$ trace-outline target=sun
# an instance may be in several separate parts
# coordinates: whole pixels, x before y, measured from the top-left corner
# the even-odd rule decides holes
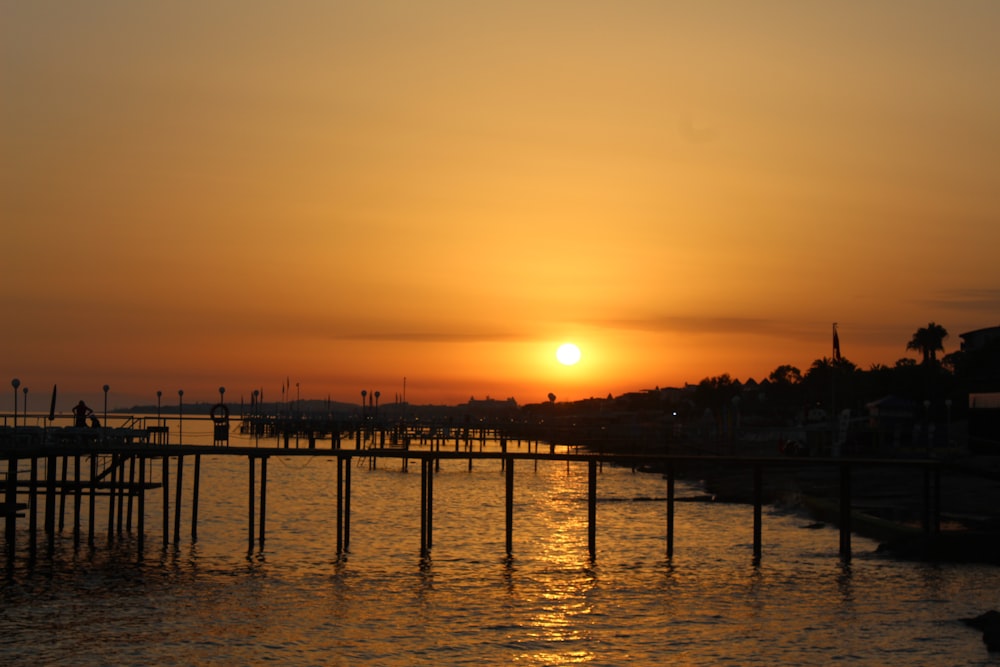
[[[570,366],[579,362],[581,355],[580,349],[574,343],[564,343],[557,349],[556,354],[558,361],[564,365]]]

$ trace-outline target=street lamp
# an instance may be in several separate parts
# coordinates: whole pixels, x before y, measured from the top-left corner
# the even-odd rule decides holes
[[[224,386],[220,386],[219,388],[220,400],[220,404],[224,403],[224,395],[225,391],[226,391]]]
[[[156,393],[157,399],[157,425],[162,427],[161,416],[161,403],[162,391],[158,390]]]
[[[27,426],[27,405],[28,387],[26,386],[22,389],[24,396],[24,400],[22,409],[23,411],[23,419],[22,423]]]

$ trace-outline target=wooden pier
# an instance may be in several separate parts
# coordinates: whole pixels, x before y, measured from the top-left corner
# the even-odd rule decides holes
[[[676,471],[693,466],[723,465],[744,470],[752,486],[752,559],[758,563],[762,555],[762,512],[765,474],[786,466],[814,467],[836,472],[839,486],[839,554],[843,560],[851,559],[852,472],[860,467],[885,466],[922,470],[924,507],[923,532],[929,536],[940,531],[940,462],[928,460],[746,458],[735,456],[685,456],[588,453],[537,446],[527,451],[509,451],[501,434],[501,451],[485,451],[472,446],[441,447],[441,438],[425,440],[426,450],[400,446],[342,448],[336,438],[328,448],[318,448],[312,438],[306,448],[291,448],[279,438],[256,447],[156,444],[167,441],[124,431],[98,439],[91,433],[12,438],[0,440],[0,461],[7,461],[0,471],[0,487],[8,559],[14,559],[18,539],[27,539],[30,553],[35,555],[40,534],[45,537],[50,555],[69,513],[74,544],[80,544],[83,512],[87,517],[87,544],[94,547],[99,512],[107,515],[106,532],[109,541],[135,530],[138,559],[142,559],[145,548],[146,494],[162,493],[162,547],[181,541],[182,507],[190,503],[190,540],[197,541],[201,466],[218,457],[242,457],[248,461],[247,524],[248,553],[265,545],[266,533],[268,459],[273,456],[336,458],[336,550],[339,558],[351,549],[351,470],[364,461],[371,467],[395,461],[405,472],[411,462],[420,462],[420,535],[413,537],[422,557],[430,556],[433,543],[434,476],[441,460],[467,458],[469,465],[496,465],[505,475],[505,543],[508,556],[515,552],[514,496],[516,492],[516,473],[523,463],[545,460],[587,464],[588,553],[591,559],[597,558],[597,492],[600,466],[607,464],[660,471],[666,482],[665,556],[673,558]],[[183,480],[185,458],[193,459],[193,477],[185,500]]]

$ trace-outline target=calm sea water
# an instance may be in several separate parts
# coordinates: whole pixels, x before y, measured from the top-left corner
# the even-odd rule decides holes
[[[434,480],[434,543],[430,559],[419,558],[419,465],[404,473],[397,462],[352,470],[351,552],[338,561],[335,552],[335,464],[327,459],[274,456],[268,466],[267,543],[247,552],[247,460],[203,457],[198,539],[163,549],[158,492],[148,496],[145,557],[137,559],[134,534],[107,544],[105,519],[98,518],[98,545],[74,547],[70,529],[59,536],[52,559],[42,549],[32,563],[21,538],[14,563],[6,563],[0,589],[0,665],[454,665],[789,664],[1000,665],[986,650],[978,633],[958,620],[1000,606],[1000,567],[902,563],[875,554],[876,543],[855,536],[855,556],[849,566],[840,562],[836,529],[808,527],[812,520],[789,509],[765,508],[762,563],[752,563],[752,510],[747,506],[717,503],[677,503],[674,559],[665,559],[665,481],[658,476],[605,466],[598,479],[597,558],[591,563],[587,551],[586,464],[516,463],[513,558],[505,557],[504,478],[497,463],[444,461]],[[678,496],[701,494],[696,485],[680,484]],[[197,439],[197,427],[185,423],[185,442]],[[184,514],[183,531],[190,535],[189,513]]]

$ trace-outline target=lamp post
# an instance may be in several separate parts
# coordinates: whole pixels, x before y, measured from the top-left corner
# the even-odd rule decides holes
[[[107,429],[107,409],[108,393],[110,388],[108,384],[103,385],[104,399],[103,425]]]
[[[157,426],[162,426],[161,417],[161,403],[162,391],[158,389],[156,393],[157,399]]]
[[[378,410],[380,394],[380,391],[376,390],[374,393],[375,403],[375,410],[374,417],[377,422],[378,416]]]
[[[23,418],[22,422],[26,427],[27,423],[27,411],[28,413],[27,406],[28,388],[26,385],[22,390],[24,395],[24,399],[22,408],[23,414]]]
[[[224,395],[225,391],[226,391],[224,386],[220,386],[219,388],[220,400],[220,404],[224,403]]]
[[[14,411],[13,409],[14,419],[13,426],[16,430],[17,424],[17,416],[18,412],[17,401],[17,391],[20,385],[20,380],[17,378],[13,378],[11,382],[13,388],[14,396]]]

